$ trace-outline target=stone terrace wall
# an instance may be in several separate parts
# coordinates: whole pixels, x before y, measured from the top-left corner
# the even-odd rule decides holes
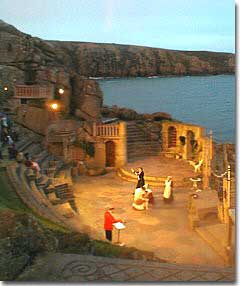
[[[15,118],[14,118],[16,122],[26,127],[39,134],[44,135],[46,134],[46,129],[49,123],[50,118],[47,110],[35,107],[27,106],[23,107],[18,108],[17,114]]]

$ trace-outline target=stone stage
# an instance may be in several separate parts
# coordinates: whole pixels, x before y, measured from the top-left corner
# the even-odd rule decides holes
[[[192,184],[188,178],[194,177],[197,175],[194,171],[194,169],[186,160],[172,158],[168,158],[163,155],[157,156],[152,156],[134,161],[129,163],[122,168],[119,173],[120,177],[129,181],[136,181],[136,176],[131,173],[131,168],[137,169],[139,167],[143,167],[145,175],[145,179],[150,185],[157,186],[163,186],[165,178],[168,176],[172,176],[176,186],[191,186]]]
[[[88,229],[81,229],[98,239],[104,239],[103,218],[106,205],[110,204],[115,206],[115,216],[126,220],[126,228],[121,233],[121,239],[128,247],[132,246],[142,250],[153,251],[159,258],[164,259],[171,263],[189,264],[196,265],[223,266],[224,261],[196,232],[192,230],[189,224],[187,207],[189,192],[188,188],[175,188],[174,199],[173,203],[169,205],[165,205],[162,198],[163,187],[152,187],[155,200],[155,204],[150,206],[148,211],[137,211],[131,208],[133,197],[132,193],[137,182],[130,182],[123,180],[117,176],[114,171],[102,176],[86,177],[83,175],[75,185],[75,197],[76,203],[79,209],[81,220],[78,225],[89,225]],[[117,238],[117,234],[114,232],[114,242]],[[144,170],[148,173],[146,166]]]

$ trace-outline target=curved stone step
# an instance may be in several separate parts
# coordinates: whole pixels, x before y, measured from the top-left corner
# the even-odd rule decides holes
[[[164,184],[166,177],[147,176],[145,176],[145,183],[147,183],[151,186],[158,187],[164,187]],[[128,171],[123,168],[119,168],[117,172],[118,176],[124,180],[131,182],[135,182],[136,184],[137,180],[136,175]],[[189,178],[180,178],[176,177],[178,178],[173,178],[174,182],[174,187],[191,187],[191,182],[187,179]]]

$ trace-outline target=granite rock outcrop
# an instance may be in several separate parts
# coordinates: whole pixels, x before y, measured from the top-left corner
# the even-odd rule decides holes
[[[61,97],[66,113],[70,113],[86,120],[97,120],[100,115],[100,111],[102,104],[102,94],[97,82],[88,78],[101,77],[132,77],[139,76],[170,75],[197,75],[234,73],[235,66],[234,61],[234,54],[227,53],[178,51],[146,47],[126,45],[57,41],[44,40],[24,33],[18,30],[14,27],[0,20],[0,86],[8,86],[8,95],[13,95],[13,84],[20,83],[54,84],[56,94],[59,88],[64,88],[65,92]],[[0,92],[1,103],[3,102],[5,94],[1,87]]]

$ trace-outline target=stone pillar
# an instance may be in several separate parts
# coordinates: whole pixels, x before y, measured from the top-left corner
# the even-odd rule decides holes
[[[95,138],[97,134],[97,126],[96,122],[93,122],[92,127],[92,134]]]
[[[67,138],[63,138],[63,158],[65,163],[69,162],[71,158],[70,158],[69,154],[70,155],[68,151],[68,140]]]
[[[123,166],[127,163],[127,127],[125,122],[120,122],[119,125],[119,140],[116,145],[116,153],[115,164],[117,168],[119,168]]]
[[[163,151],[167,151],[168,149],[168,136],[167,127],[164,125],[163,124],[162,131],[162,149]]]
[[[212,161],[213,157],[213,132],[211,129],[210,132],[209,137],[210,135],[209,140],[210,138],[209,143],[210,147],[209,145],[210,151],[208,152],[210,152],[209,156]]]
[[[202,169],[203,177],[203,189],[208,189],[209,187],[209,170],[210,166],[209,161],[210,161],[209,156],[209,140],[206,136],[205,139],[203,142],[203,165]]]
[[[106,164],[106,152],[105,143],[103,142],[96,142],[94,146],[95,148],[95,153],[94,158],[95,164],[96,166],[105,168]]]
[[[185,144],[182,149],[183,149],[182,156],[183,159],[185,160],[189,159],[187,157],[188,140],[187,136],[186,131],[185,131],[182,136],[186,137],[185,138]]]
[[[223,199],[224,205],[224,221],[225,223],[229,223],[229,210],[231,206],[231,170],[230,165],[228,165],[227,170],[227,178],[224,179],[224,201]]]

